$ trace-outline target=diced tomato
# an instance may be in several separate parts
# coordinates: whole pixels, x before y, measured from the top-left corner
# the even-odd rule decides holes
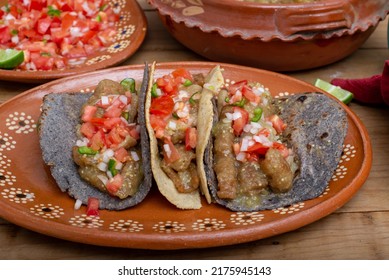
[[[9,27],[7,26],[2,26],[4,27],[0,27],[0,43],[4,44],[11,40],[11,34],[9,30]]]
[[[175,70],[172,73],[173,77],[178,78],[176,77],[181,77],[185,79],[187,79],[193,81],[193,78],[190,72],[187,70],[183,68],[179,68]]]
[[[81,125],[80,130],[80,132],[89,139],[93,137],[93,136],[97,131],[96,127],[91,123],[89,122],[85,122]]]
[[[56,43],[60,45],[63,40],[63,39],[70,35],[68,30],[63,30],[63,29],[59,27],[53,28],[55,27],[51,27],[50,30],[51,36],[51,40]]]
[[[107,190],[110,194],[115,195],[120,188],[122,187],[123,183],[124,180],[122,175],[119,173],[114,176],[114,177],[109,180],[106,186]]]
[[[117,160],[121,162],[124,162],[128,160],[129,156],[128,151],[124,148],[122,147],[116,150],[114,155]]]
[[[130,136],[137,140],[140,138],[140,134],[138,130],[135,128],[137,127],[133,128],[129,131]]]
[[[101,131],[97,131],[90,140],[90,146],[92,149],[97,151],[104,147],[105,143],[104,142],[104,135]]]
[[[273,115],[269,117],[269,121],[272,123],[273,127],[276,131],[276,132],[280,134],[281,133],[285,130],[286,126],[287,126],[278,115]]]
[[[167,163],[171,163],[177,161],[180,157],[180,155],[178,151],[170,139],[166,139],[165,137],[164,141],[168,146],[168,148],[169,152],[166,152],[165,148],[163,149],[164,159],[166,162]]]
[[[106,110],[104,114],[104,117],[109,118],[117,118],[121,116],[122,112],[123,111],[119,108],[115,106],[112,106]]]
[[[86,214],[89,216],[99,216],[99,199],[93,197],[89,197],[88,200],[87,209]]]
[[[26,56],[25,62],[17,67],[22,70],[29,70],[33,69],[42,70],[62,69],[79,61],[81,64],[86,57],[102,50],[102,47],[112,44],[117,33],[117,26],[114,24],[120,20],[118,13],[114,12],[113,8],[108,5],[103,11],[99,9],[106,4],[106,0],[30,0],[26,1],[18,0],[7,0],[7,7],[3,2],[0,12],[0,17],[3,21],[7,18],[6,24],[0,24],[0,43],[3,48],[10,48],[39,53],[50,53],[51,57],[34,55]],[[82,34],[72,34],[75,32],[70,32],[72,27],[77,27]],[[47,45],[53,44],[56,46],[50,51],[46,50]],[[14,37],[18,37],[17,41],[13,40]],[[98,21],[96,17],[98,14]]]
[[[94,116],[97,110],[97,108],[96,106],[88,105],[84,107],[84,111],[81,118],[83,120],[81,121],[87,122],[91,121],[91,120]]]
[[[109,141],[113,144],[120,144],[123,140],[123,139],[120,135],[118,130],[117,127],[114,127],[108,134],[107,136]]]
[[[52,21],[50,17],[45,17],[47,18],[43,18],[39,20],[38,19],[37,28],[37,32],[43,35],[44,34],[46,34],[50,26]]]
[[[61,27],[62,31],[69,31],[70,28],[76,20],[76,16],[67,12],[65,12],[61,17],[62,21],[61,22]]]
[[[150,124],[155,131],[160,130],[164,131],[162,130],[166,127],[167,123],[165,119],[160,116],[159,116],[152,114],[150,116]]]
[[[185,135],[185,144],[186,150],[190,150],[195,148],[197,144],[197,132],[196,128],[192,127],[188,127],[186,130]]]
[[[235,94],[237,90],[241,90],[243,86],[246,86],[248,82],[247,80],[241,80],[243,81],[239,81],[231,85],[229,85],[228,90],[230,94]]]
[[[285,159],[286,158],[289,156],[289,150],[286,146],[281,143],[277,142],[274,142],[273,144],[273,148],[277,149]]]
[[[242,108],[238,107],[234,107],[234,113],[238,112],[242,115],[239,118],[233,121],[232,127],[236,136],[238,136],[243,132],[244,126],[248,123],[249,117],[249,113],[245,110]]]
[[[164,96],[153,98],[151,103],[150,110],[150,114],[153,114],[165,117],[171,115],[173,111],[174,106],[174,102],[171,96],[165,95]]]
[[[82,47],[77,46],[77,47],[72,46],[65,55],[66,57],[70,59],[83,58],[87,57],[87,55],[85,49]]]
[[[166,75],[162,77],[157,79],[157,84],[160,89],[167,94],[172,95],[176,93],[178,88],[178,86],[176,82],[171,75]]]
[[[90,121],[93,125],[99,126],[103,126],[104,124],[105,119],[103,118],[91,118]]]
[[[122,122],[121,118],[117,117],[113,117],[115,118],[108,118],[104,120],[104,127],[108,129],[111,129],[116,126],[122,123]]]
[[[46,5],[46,1],[44,0],[31,0],[30,5],[30,10],[34,10],[41,11]]]
[[[269,147],[257,142],[255,144],[249,147],[248,146],[247,152],[250,153],[254,153],[260,155],[265,155],[269,148]]]
[[[253,91],[247,86],[243,86],[241,90],[244,97],[251,102],[253,102],[257,104],[260,102],[260,96],[255,95]]]
[[[54,65],[54,59],[53,57],[40,55],[39,53],[31,53],[31,62],[35,65],[37,70],[52,70]]]
[[[90,30],[91,31],[86,32],[81,39],[81,41],[85,44],[87,44],[89,40],[95,36],[96,36],[97,32],[98,31],[94,31]]]

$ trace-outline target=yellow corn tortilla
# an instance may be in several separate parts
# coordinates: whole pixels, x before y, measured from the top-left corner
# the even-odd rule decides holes
[[[153,129],[150,123],[150,117],[151,95],[151,91],[153,84],[153,80],[155,69],[156,62],[151,65],[150,72],[149,83],[147,92],[146,96],[145,109],[146,126],[150,140],[151,166],[152,172],[160,193],[167,198],[167,200],[178,208],[183,209],[197,209],[201,208],[201,201],[200,194],[198,190],[190,193],[182,193],[178,192],[173,182],[165,173],[160,166],[161,159],[159,154],[157,140]]]

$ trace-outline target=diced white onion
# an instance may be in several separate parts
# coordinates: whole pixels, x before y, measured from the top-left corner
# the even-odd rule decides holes
[[[260,123],[256,122],[251,122],[250,124],[254,127],[259,129],[263,127]]]
[[[76,146],[80,147],[87,146],[88,142],[87,142],[83,140],[77,140],[76,142]]]
[[[81,208],[82,202],[81,200],[77,199],[74,205],[74,209],[77,210],[79,210]]]
[[[252,130],[252,125],[250,124],[246,124],[243,129],[244,132],[250,132],[251,128]]]
[[[19,37],[17,36],[12,36],[11,41],[13,41],[11,42],[15,44],[19,43]]]
[[[177,129],[177,125],[175,121],[169,121],[168,126],[170,129],[175,130]]]
[[[134,161],[139,161],[140,159],[138,155],[135,151],[131,151],[130,154],[131,152],[131,156]],[[170,148],[169,149],[170,151]]]
[[[242,144],[240,150],[240,151],[244,152],[247,151],[249,144],[249,139],[247,138],[243,138],[242,140]]]
[[[128,100],[127,96],[123,95],[121,95],[120,94],[119,99],[123,104],[127,105],[128,101]]]
[[[241,162],[245,161],[246,157],[246,153],[242,152],[240,152],[236,157],[236,159],[239,161],[243,161]]]
[[[256,135],[253,137],[255,141],[264,145],[264,146],[271,147],[273,144],[266,136],[262,135]]]
[[[159,96],[163,95],[162,94],[162,92],[160,88],[157,88],[156,90],[156,94]]]
[[[113,177],[112,173],[109,171],[106,172],[106,173],[109,179],[112,179]]]
[[[109,103],[109,97],[107,96],[103,96],[102,95],[101,100],[102,105],[109,105],[110,101]]]
[[[227,113],[225,114],[227,119],[229,120],[233,120],[233,114],[231,113]]]
[[[170,158],[172,153],[169,145],[168,144],[164,144],[163,147],[168,158]]]
[[[108,181],[108,178],[106,176],[102,175],[97,175],[97,178],[100,179],[103,184],[106,185]]]
[[[107,164],[104,162],[100,162],[97,166],[99,170],[103,171],[104,173],[107,169]]]
[[[242,115],[240,111],[237,111],[233,113],[233,120],[236,120],[242,117]]]
[[[85,34],[83,33],[82,33],[80,28],[78,27],[70,27],[70,35],[73,37],[81,37]]]
[[[116,162],[115,169],[117,170],[121,170],[123,166],[123,163],[119,162]]]

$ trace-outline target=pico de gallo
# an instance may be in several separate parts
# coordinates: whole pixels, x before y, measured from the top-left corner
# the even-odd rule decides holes
[[[138,98],[135,87],[135,81],[132,79],[126,79],[119,83],[109,80],[104,80],[99,83],[93,94],[83,108],[81,114],[81,123],[78,129],[79,138],[73,148],[73,158],[75,162],[79,167],[79,173],[82,178],[100,190],[122,199],[135,194],[143,178],[142,165],[142,161],[140,149],[140,128],[136,121],[138,102]]]
[[[12,49],[24,51],[25,61],[16,69],[25,70],[57,70],[75,66],[84,63],[89,55],[103,50],[113,42],[117,32],[115,24],[119,19],[120,7],[113,7],[105,0],[8,0],[7,4],[0,8],[0,49]]]
[[[163,156],[161,163],[161,168],[173,182],[178,192],[183,193],[189,193],[198,189],[199,185],[199,180],[195,160],[196,156],[195,152],[197,143],[197,117],[199,102],[204,82],[204,77],[200,74],[193,75],[185,69],[180,68],[175,70],[169,74],[157,79],[153,85],[151,93],[152,97],[150,108],[150,124],[153,129],[159,145],[159,149]]]
[[[281,142],[281,137],[286,125],[278,115],[276,110],[272,103],[271,93],[258,83],[252,83],[244,80],[235,83],[220,91],[218,98],[219,121],[213,129],[215,162],[214,169],[217,176],[219,189],[218,196],[223,199],[234,199],[240,196],[260,194],[269,187],[276,192],[285,192],[291,187],[293,176],[292,165],[294,152]]]

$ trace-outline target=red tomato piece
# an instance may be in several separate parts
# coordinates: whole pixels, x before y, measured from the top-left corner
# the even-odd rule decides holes
[[[96,127],[91,123],[90,122],[86,122],[82,124],[80,128],[80,132],[89,139],[93,137],[93,136],[97,131]]]
[[[124,148],[122,147],[116,150],[114,155],[117,160],[121,162],[126,162],[128,160],[129,156],[128,151]]]
[[[237,90],[241,90],[243,86],[246,86],[248,82],[247,80],[243,80],[238,82],[237,82],[233,84],[228,87],[228,90],[230,94],[235,94]]]
[[[81,121],[87,122],[91,121],[91,120],[94,116],[97,110],[97,107],[95,106],[88,105],[84,107],[84,111],[81,118],[83,120]]]
[[[93,197],[89,197],[88,200],[87,209],[86,214],[89,216],[99,216],[99,199]]]
[[[257,104],[260,102],[260,97],[254,94],[254,92],[247,86],[243,86],[241,90],[244,97],[251,102],[253,102]]]
[[[106,186],[108,192],[113,195],[122,187],[123,183],[124,180],[122,175],[119,173],[114,176],[114,177],[109,180]]]
[[[9,27],[7,26],[2,26],[4,27],[0,27],[0,43],[4,44],[10,41],[11,39],[11,34],[9,30]]]
[[[122,109],[119,108],[115,106],[112,106],[106,110],[104,114],[104,117],[109,118],[116,118],[120,117],[122,113]]]
[[[109,141],[113,144],[120,144],[123,140],[123,139],[120,135],[118,130],[117,127],[114,127],[108,134],[107,136]]]
[[[276,131],[278,134],[282,133],[285,129],[287,125],[286,125],[278,115],[273,115],[269,117],[269,121],[272,123],[273,127]]]
[[[169,152],[166,152],[165,147],[163,151],[164,156],[164,160],[168,163],[171,163],[177,161],[180,157],[180,155],[178,151],[170,139],[166,139],[165,137],[164,141],[168,146]]]
[[[273,148],[277,149],[285,159],[286,158],[289,156],[289,150],[286,146],[281,143],[277,142],[274,142],[273,144]]]
[[[244,126],[248,123],[249,117],[249,113],[245,110],[242,108],[238,107],[234,107],[234,113],[238,112],[242,115],[239,118],[233,121],[232,127],[236,136],[238,136],[243,132]]]
[[[46,1],[44,0],[31,0],[30,5],[30,10],[34,10],[41,11],[46,5]]]
[[[250,153],[254,153],[260,155],[265,155],[269,148],[269,147],[263,145],[263,144],[257,142],[252,146],[248,147],[247,152]]]
[[[187,79],[193,81],[193,78],[190,72],[187,70],[183,68],[179,68],[175,70],[172,73],[173,77],[178,78],[176,77],[181,77],[185,79]]]
[[[54,65],[54,58],[49,56],[43,56],[38,53],[31,53],[31,62],[34,63],[35,66],[37,70],[52,70]]]
[[[167,124],[167,122],[160,116],[155,115],[151,114],[150,117],[150,124],[154,130],[154,131],[158,132],[157,131],[161,130],[163,131]]]
[[[140,134],[138,130],[136,128],[132,128],[129,132],[129,135],[135,139],[138,140],[140,138]]]
[[[174,102],[171,96],[166,95],[161,97],[153,98],[152,100],[150,108],[150,114],[153,114],[165,117],[171,115],[173,111],[174,106]]]
[[[188,127],[186,130],[185,135],[185,144],[186,150],[190,150],[195,148],[197,144],[197,132],[196,128],[192,127]]]
[[[121,124],[122,122],[121,118],[117,117],[113,118],[108,118],[104,120],[104,127],[108,129],[111,129],[116,126]]]
[[[104,139],[104,135],[101,131],[97,131],[90,140],[90,146],[92,149],[97,151],[104,147],[105,143]]]
[[[39,20],[38,19],[37,28],[37,32],[43,35],[44,34],[46,34],[50,26],[52,21],[50,17],[45,17],[47,18],[43,18]]]

